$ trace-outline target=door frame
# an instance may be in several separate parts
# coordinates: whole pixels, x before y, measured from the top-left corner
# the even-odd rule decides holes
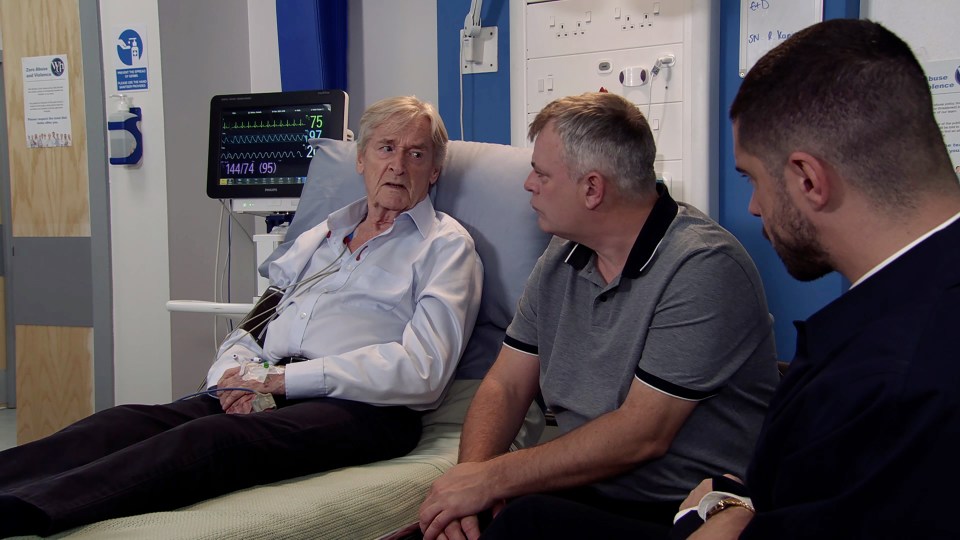
[[[8,408],[16,408],[16,385],[15,334],[12,313],[12,278],[10,269],[12,254],[12,230],[9,224],[11,220],[9,162],[9,150],[6,141],[8,141],[6,107],[3,68],[3,52],[0,48],[0,141],[5,141],[0,146],[0,214],[3,218],[0,228],[0,274],[3,278],[3,304],[0,308],[4,314],[4,326],[1,330],[5,336],[5,350],[1,352],[6,356],[6,370],[0,370],[0,403],[5,403]]]

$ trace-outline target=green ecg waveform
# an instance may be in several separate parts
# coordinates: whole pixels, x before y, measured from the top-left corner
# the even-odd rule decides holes
[[[229,122],[224,122],[223,129],[254,129],[277,128],[301,127],[306,125],[303,119],[299,119],[297,120],[272,120],[256,121],[234,122],[231,126]]]

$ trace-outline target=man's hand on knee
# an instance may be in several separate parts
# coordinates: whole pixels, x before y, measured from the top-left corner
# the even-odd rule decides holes
[[[433,483],[430,492],[420,508],[420,524],[425,540],[434,540],[446,532],[448,525],[458,520],[461,522],[451,531],[467,534],[466,538],[474,538],[479,535],[479,525],[476,514],[492,506],[492,497],[488,494],[489,488],[488,484],[489,478],[483,463],[462,463],[455,466]]]
[[[455,519],[446,526],[441,534],[437,536],[438,540],[475,540],[479,539],[480,535],[479,521],[477,515],[471,515],[459,519]]]

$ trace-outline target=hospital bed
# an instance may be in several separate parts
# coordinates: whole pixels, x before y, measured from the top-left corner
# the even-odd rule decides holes
[[[471,233],[484,266],[484,287],[476,326],[459,365],[457,377],[441,406],[423,417],[423,434],[417,447],[407,456],[361,466],[349,467],[243,490],[176,510],[108,520],[60,533],[53,538],[275,539],[280,538],[375,539],[416,520],[418,509],[433,480],[456,463],[461,425],[468,406],[481,378],[496,356],[526,279],[549,239],[538,227],[522,184],[530,170],[531,150],[502,145],[451,141],[444,169],[431,194],[436,208],[457,218]],[[299,234],[324,220],[328,213],[364,195],[362,177],[355,171],[356,143],[325,139],[315,141],[316,155],[312,160],[296,217],[289,227],[286,240],[264,264],[281,254]],[[534,405],[514,442],[514,447],[529,446],[537,441],[543,428],[543,417]],[[269,466],[269,456],[262,456],[262,466]]]

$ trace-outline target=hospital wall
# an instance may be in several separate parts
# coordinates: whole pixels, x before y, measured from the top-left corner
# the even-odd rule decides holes
[[[764,283],[770,309],[774,317],[778,352],[781,358],[790,359],[793,355],[796,341],[793,321],[804,319],[840,295],[849,285],[840,275],[832,274],[813,282],[801,283],[789,276],[767,240],[762,237],[760,221],[746,212],[750,196],[750,187],[735,169],[732,150],[732,128],[726,113],[739,87],[740,0],[717,0],[719,4],[719,26],[720,40],[718,51],[720,96],[714,124],[718,126],[719,167],[711,181],[719,184],[719,211],[713,216],[742,242],[756,263]],[[862,16],[876,19],[901,35],[914,49],[921,61],[960,57],[960,43],[955,38],[955,21],[960,19],[960,2],[949,0],[919,0],[915,2],[900,2],[896,0],[823,0],[824,19]],[[510,143],[509,100],[504,98],[511,84],[508,73],[502,68],[497,73],[465,76],[463,84],[464,104],[464,132],[468,138],[493,142]],[[470,0],[437,0],[438,36],[439,106],[452,134],[459,134],[458,105],[460,92],[455,38],[470,4]],[[496,25],[500,27],[500,67],[519,60],[502,57],[502,52],[508,45],[508,35],[518,30],[510,25],[507,1],[488,1],[483,6],[483,26]]]
[[[759,221],[747,214],[745,196],[748,200],[747,186],[733,169],[729,132],[730,128],[725,112],[739,84],[738,68],[739,2],[732,0],[717,0],[719,4],[718,17],[720,46],[713,52],[718,58],[721,95],[711,124],[719,126],[720,132],[712,138],[721,142],[719,170],[715,171],[709,181],[718,187],[719,211],[703,207],[735,234],[746,247],[757,263],[766,286],[770,307],[775,319],[778,348],[782,357],[791,357],[795,339],[791,320],[804,318],[840,294],[843,286],[838,275],[830,276],[814,283],[799,284],[787,275],[775,254],[760,234]],[[511,82],[508,70],[500,69],[498,73],[464,76],[464,131],[470,138],[510,144],[510,110],[507,104]],[[456,33],[470,4],[469,0],[439,0],[437,4],[440,84],[440,108],[445,119],[456,121],[460,90],[457,72]],[[508,49],[509,35],[520,30],[509,25],[511,10],[506,9],[508,2],[484,2],[482,17],[485,25],[500,25],[500,50]],[[857,16],[856,6],[847,1],[825,0],[825,17],[830,18],[840,16]],[[522,60],[507,58],[499,60],[502,67]],[[522,2],[510,2],[514,12]],[[450,132],[460,132],[455,126]]]
[[[144,157],[137,167],[110,166],[111,257],[113,276],[114,391],[116,403],[168,401],[174,393],[174,378],[182,371],[183,387],[195,388],[212,357],[214,317],[191,314],[172,316],[164,307],[170,298],[213,299],[216,248],[222,232],[218,232],[220,204],[204,196],[209,97],[216,93],[251,92],[251,43],[248,35],[249,13],[265,5],[267,14],[273,13],[272,2],[216,0],[198,3],[175,0],[100,0],[100,7],[106,111],[112,111],[117,101],[107,96],[117,93],[114,42],[121,29],[133,27],[144,31],[144,55],[149,61],[147,90],[129,92],[135,106],[141,107]],[[251,273],[238,270],[232,276],[239,288],[252,287]],[[232,246],[242,260],[252,257],[252,248],[237,241]],[[250,218],[242,219],[250,229]]]

